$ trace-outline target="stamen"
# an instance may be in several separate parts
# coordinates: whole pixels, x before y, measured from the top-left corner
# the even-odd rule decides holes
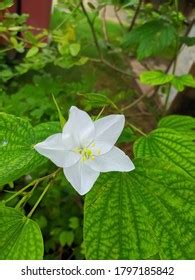
[[[84,161],[91,159],[91,160],[95,160],[95,157],[93,153],[93,150],[90,149],[86,147],[83,148],[77,147],[73,149],[73,151],[80,154],[81,156],[81,160]],[[97,154],[98,155],[102,154],[101,153],[100,149],[98,149],[96,150]],[[92,143],[91,146],[93,148],[95,147],[95,143]]]

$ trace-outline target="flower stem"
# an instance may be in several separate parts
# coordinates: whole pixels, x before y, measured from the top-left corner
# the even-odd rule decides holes
[[[37,186],[40,182],[51,178],[52,178],[53,176],[54,178],[57,173],[58,171],[59,173],[60,168],[58,169],[54,172],[50,174],[40,178],[34,180],[24,187],[17,192],[6,200],[5,199],[4,203],[7,203],[12,200],[16,197],[23,193],[26,190],[30,187],[34,186],[35,185]],[[33,189],[34,191],[34,188]]]
[[[47,185],[46,187],[39,198],[35,204],[32,209],[27,216],[29,219],[31,217],[39,204],[48,190],[49,190],[49,186],[50,187],[52,182],[50,181]]]

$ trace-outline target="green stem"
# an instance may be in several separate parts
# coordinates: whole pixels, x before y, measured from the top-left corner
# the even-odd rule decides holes
[[[103,106],[103,107],[95,119],[95,121],[99,119],[105,109],[106,106]]]
[[[50,187],[52,182],[50,181],[44,190],[34,206],[33,207],[32,209],[27,216],[29,219],[31,217],[39,204],[48,190],[49,190],[49,186]]]
[[[147,136],[147,134],[146,134],[140,129],[135,126],[129,122],[127,120],[127,123],[132,129],[136,131],[140,134],[144,136]]]
[[[54,172],[50,174],[40,178],[34,180],[24,187],[17,192],[6,200],[5,199],[4,203],[7,203],[12,200],[16,197],[23,193],[26,190],[30,187],[34,186],[35,185],[37,186],[40,182],[46,180],[50,178],[55,177],[55,176],[57,173],[58,171],[59,173],[60,168],[58,169]],[[33,189],[32,192],[34,189],[33,187]]]

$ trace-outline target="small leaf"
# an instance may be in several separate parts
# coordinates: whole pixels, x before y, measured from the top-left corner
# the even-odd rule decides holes
[[[77,217],[71,217],[69,220],[69,226],[70,228],[75,230],[76,229],[79,227],[79,218]]]
[[[81,49],[80,44],[76,43],[73,43],[69,45],[70,54],[74,57],[78,55],[80,51],[80,47]]]
[[[173,80],[171,82],[174,87],[180,92],[184,90],[186,86],[187,87],[190,87],[195,88],[195,81],[192,76],[193,75],[187,74],[179,76],[174,76]]]
[[[146,71],[141,73],[140,78],[141,83],[146,84],[148,84],[152,86],[161,85],[168,83],[172,81],[174,77],[173,75],[167,74],[161,71]]]
[[[41,232],[37,224],[33,221],[25,217],[22,213],[17,210],[13,208],[1,206],[0,209],[0,260],[41,260],[43,257],[43,241]]]
[[[39,48],[34,46],[35,47],[33,47],[30,49],[28,51],[26,55],[26,58],[30,58],[34,56],[39,52]]]
[[[52,97],[55,105],[57,109],[60,123],[61,127],[62,128],[63,128],[66,121],[63,115],[62,114],[57,102],[53,94],[52,93]]]
[[[64,246],[67,244],[69,246],[71,246],[74,240],[74,233],[71,231],[65,231],[61,232],[61,233],[59,237],[59,240],[61,245]]]

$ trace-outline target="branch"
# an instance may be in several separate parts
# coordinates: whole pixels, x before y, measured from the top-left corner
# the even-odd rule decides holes
[[[137,18],[139,14],[141,6],[143,2],[143,0],[139,0],[138,6],[137,7],[135,11],[135,13],[132,20],[131,24],[128,30],[130,32],[133,28],[135,24]]]
[[[86,10],[82,0],[80,2],[80,3],[82,10],[84,14],[85,15],[88,22],[89,26],[91,30],[95,45],[96,45],[96,48],[98,52],[100,59],[102,58],[102,54],[101,49],[99,45],[97,36],[95,30],[94,26]]]

